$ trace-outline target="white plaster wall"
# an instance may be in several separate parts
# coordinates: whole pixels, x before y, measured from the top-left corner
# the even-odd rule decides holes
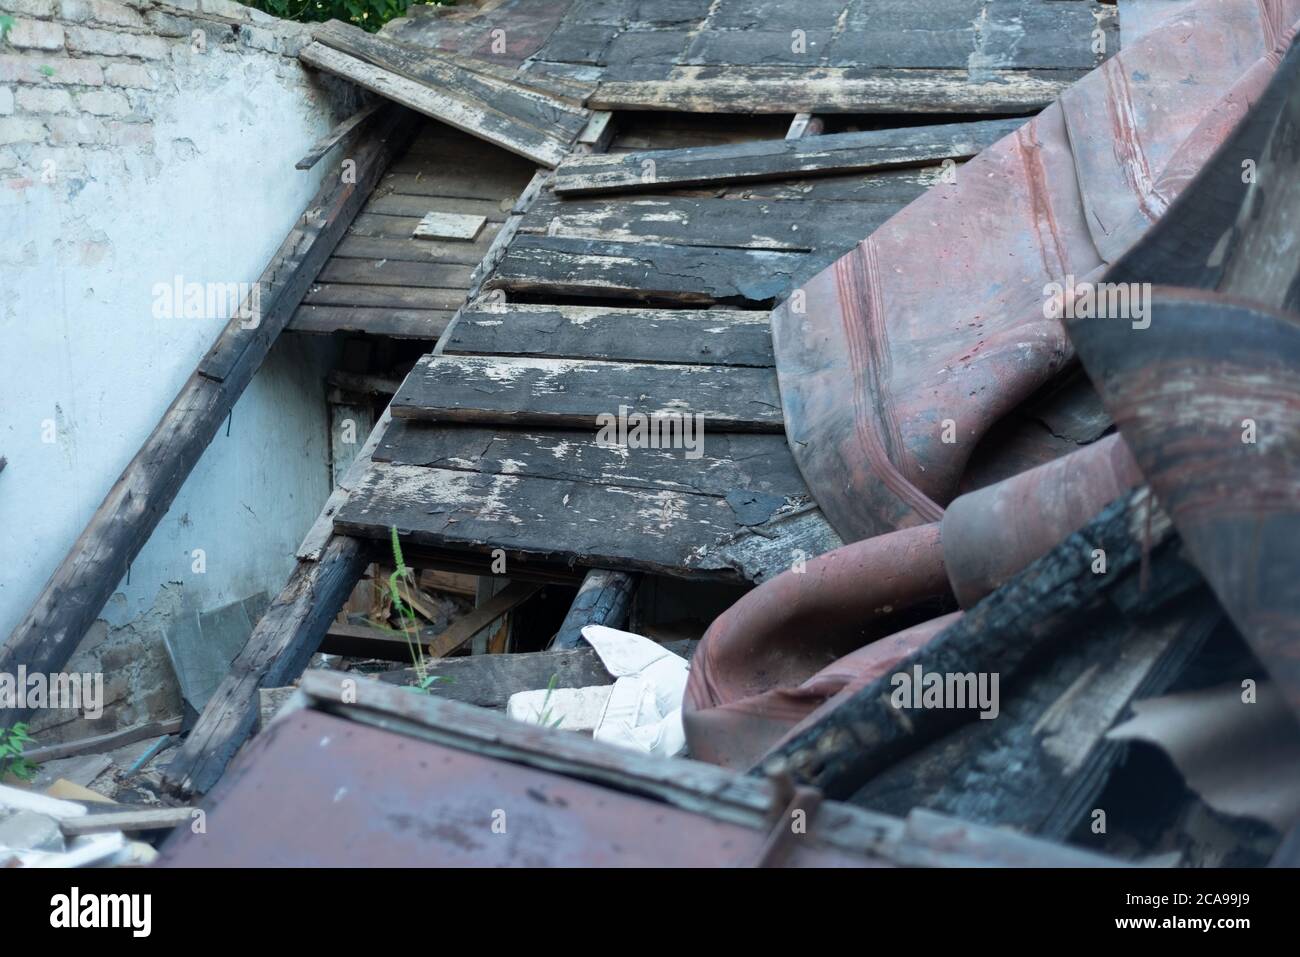
[[[51,155],[40,148],[0,183],[0,454],[9,460],[0,477],[0,636],[10,633],[222,327],[226,318],[154,319],[153,286],[181,274],[188,282],[254,281],[312,195],[329,163],[305,174],[292,165],[337,119],[328,94],[290,58],[233,44],[195,52],[184,40],[169,40],[169,59],[147,63],[159,81],[154,91],[132,96],[131,141],[57,156],[55,182],[42,182],[37,162]],[[292,568],[294,550],[329,492],[329,437],[322,377],[329,360],[329,342],[286,335],[235,408],[227,438],[224,428],[206,452],[104,613],[111,631],[145,621],[153,632],[165,627],[172,602],[149,614],[170,583],[180,583],[186,607],[206,610],[263,590],[276,594]],[[192,552],[206,551],[206,574],[194,574]],[[56,441],[46,442],[50,420]]]

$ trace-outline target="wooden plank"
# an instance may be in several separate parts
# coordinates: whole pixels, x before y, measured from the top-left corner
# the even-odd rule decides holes
[[[598,111],[593,113],[576,140],[578,144],[587,148],[590,153],[604,153],[614,136],[613,113],[606,111]]]
[[[606,569],[594,569],[588,572],[570,608],[552,641],[551,647],[559,649],[571,649],[580,647],[583,641],[582,629],[588,625],[601,625],[613,628],[622,628],[626,621],[640,576]]]
[[[304,170],[312,168],[335,146],[352,137],[364,123],[374,116],[383,104],[380,100],[359,110],[337,125],[310,147],[306,155],[295,164],[295,169]]]
[[[349,236],[366,236],[375,238],[410,239],[423,216],[431,211],[483,216],[490,223],[502,223],[508,215],[509,203],[504,200],[472,200],[390,194],[374,197],[363,213],[357,217],[349,231]]]
[[[330,334],[337,332],[350,332],[392,337],[436,341],[447,327],[453,312],[448,309],[444,310],[308,305],[300,306],[287,328],[291,331],[303,333]]]
[[[526,185],[536,166],[512,155],[508,158],[519,161],[522,170],[497,168],[499,162],[476,164],[472,167],[460,166],[464,161],[458,154],[450,151],[438,158],[439,165],[430,171],[431,162],[412,159],[394,164],[390,173],[384,178],[377,192],[407,196],[425,196],[498,202],[507,196],[513,197]]]
[[[196,811],[187,807],[167,808],[161,807],[88,814],[80,817],[65,819],[59,823],[64,836],[71,837],[116,831],[131,832],[167,830],[191,823]]]
[[[834,260],[835,255],[818,256],[779,251],[658,244],[622,244],[589,239],[520,235],[510,244],[499,266],[483,286],[533,294],[614,297],[638,300],[662,300],[679,303],[740,302],[768,305]]]
[[[445,657],[460,648],[507,613],[523,604],[540,590],[541,586],[534,583],[521,581],[511,583],[483,603],[452,623],[448,628],[432,639],[430,649],[433,657]]]
[[[470,243],[360,236],[346,236],[335,249],[333,258],[347,258],[369,260],[383,260],[464,265],[473,267],[478,265],[497,230],[496,224],[488,224],[475,242]]]
[[[571,146],[589,118],[589,111],[528,84],[526,75],[514,74],[511,80],[505,81],[482,63],[466,58],[452,60],[437,52],[366,32],[355,26],[333,20],[312,28],[312,38],[330,48],[430,88],[447,92],[464,102],[486,107],[508,120],[515,129],[537,132],[551,138],[562,148]]]
[[[472,241],[476,238],[486,222],[486,217],[460,214],[429,212],[419,221],[412,235],[415,239],[433,239]]]
[[[473,270],[472,266],[380,260],[372,261],[347,258],[331,258],[321,270],[317,282],[324,283],[399,286],[410,289],[436,288],[461,291],[467,288]]]
[[[598,443],[594,430],[529,430],[430,423],[399,419],[393,421],[373,455],[375,461],[505,475],[518,475],[610,485],[691,492],[721,496],[744,491],[797,498],[808,494],[784,435],[756,433],[721,433],[707,435],[698,459],[685,458],[680,449],[612,447]]]
[[[774,370],[731,366],[641,364],[558,359],[443,355],[424,357],[419,360],[390,406],[394,417],[454,422],[602,428],[626,406],[626,412],[658,417],[659,426],[667,429],[674,417],[691,416],[689,432],[675,431],[670,437],[677,446],[696,440],[700,427],[712,431],[783,431],[783,419]]]
[[[593,306],[555,306],[531,304],[482,302],[466,308],[444,347],[445,354],[485,354],[653,362],[769,367],[774,365],[769,322],[766,312],[721,309],[695,310],[624,309]]]
[[[895,206],[808,199],[741,199],[710,197],[676,196],[563,199],[551,195],[540,197],[521,225],[521,233],[607,242],[638,243],[787,251],[798,253],[848,251],[896,212]]]
[[[395,525],[403,539],[420,546],[447,547],[485,552],[500,547],[524,560],[529,559],[729,581],[762,580],[792,566],[799,556],[811,557],[818,537],[808,535],[809,506],[804,502],[779,499],[765,524],[746,526],[726,498],[678,492],[545,479],[375,463],[336,515],[335,529],[345,534],[384,539]]]
[[[1044,70],[991,70],[988,76],[973,77],[967,69],[920,69],[898,70],[845,67],[804,68],[745,66],[678,66],[661,79],[602,80],[586,105],[597,110],[654,110],[699,113],[841,113],[1028,114],[1046,107],[1068,86],[1089,71],[1082,69]]]
[[[399,631],[361,625],[333,622],[323,638],[319,649],[320,653],[359,658],[366,658],[397,662],[410,662],[412,658],[411,640],[424,647],[437,635],[437,629],[421,628],[411,637]]]
[[[259,280],[266,293],[259,327],[245,330],[240,320],[233,319],[202,364],[188,380],[139,451],[111,489],[27,613],[0,650],[0,670],[14,674],[21,663],[34,672],[56,672],[67,661],[176,496],[184,482],[298,306],[301,298],[394,153],[400,150],[413,128],[409,116],[390,110],[351,157],[357,163],[354,183],[338,175],[324,177],[321,189]],[[3,720],[22,720],[14,711]]]
[[[285,685],[300,675],[371,558],[368,543],[336,535],[322,550],[319,561],[300,561],[283,589],[265,613],[203,711],[190,734],[165,773],[164,780],[174,792],[200,795],[212,787],[255,726],[258,713],[258,688]]]
[[[133,743],[176,733],[181,729],[182,719],[176,718],[142,724],[116,731],[83,739],[27,750],[22,754],[25,759],[37,764],[69,757],[107,752]]]
[[[455,288],[415,288],[403,286],[322,283],[312,286],[303,299],[307,305],[369,307],[383,309],[414,310],[455,310],[461,305],[465,297],[464,290]]]
[[[315,42],[304,48],[299,54],[301,60],[311,66],[344,78],[395,102],[470,133],[545,166],[555,167],[567,151],[561,142],[536,130],[515,122],[485,106],[461,99]]]
[[[568,157],[556,170],[555,192],[562,195],[581,195],[608,192],[641,192],[720,183],[795,178],[929,164],[949,159],[968,159],[1024,124],[1021,119],[992,120],[843,133],[700,148]]]

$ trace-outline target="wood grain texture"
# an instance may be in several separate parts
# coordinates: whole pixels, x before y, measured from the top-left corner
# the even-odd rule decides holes
[[[482,354],[606,360],[771,367],[774,363],[768,318],[766,312],[719,309],[699,310],[624,309],[588,306],[481,303],[465,309],[443,349],[446,354]]]
[[[909,127],[734,144],[726,146],[638,152],[608,155],[570,156],[556,169],[555,190],[560,195],[581,195],[606,192],[642,192],[721,183],[795,178],[936,163],[946,159],[967,159],[1021,126],[1022,121],[1012,119]]]
[[[796,498],[808,493],[783,435],[754,433],[707,433],[699,459],[685,458],[681,449],[611,447],[598,444],[594,430],[526,429],[456,425],[394,419],[374,453],[374,461],[504,475],[517,475],[609,485],[699,493],[723,496],[740,490]]]
[[[430,421],[602,428],[602,416],[619,416],[621,406],[628,412],[660,417],[693,416],[691,426],[711,431],[782,431],[783,422],[774,370],[730,366],[704,366],[603,362],[561,359],[444,355],[422,357],[410,374],[390,406],[395,417]]]
[[[761,581],[810,556],[840,544],[823,519],[804,501],[781,498],[766,523],[758,526],[743,525],[726,498],[679,492],[527,477],[375,463],[339,511],[334,526],[343,534],[383,538],[394,525],[404,540],[423,546],[468,549],[485,553],[496,547],[528,560],[734,581]]]

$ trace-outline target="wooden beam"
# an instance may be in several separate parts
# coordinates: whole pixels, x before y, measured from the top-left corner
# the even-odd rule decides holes
[[[186,807],[171,808],[149,808],[90,814],[80,817],[66,819],[60,822],[62,833],[68,837],[116,831],[133,832],[155,830],[168,830],[188,823],[193,819],[194,809]]]
[[[384,102],[379,101],[363,108],[341,122],[310,147],[306,155],[295,164],[295,169],[304,170],[312,168],[334,147],[354,134],[362,124],[374,116]]]
[[[335,535],[323,548],[318,561],[300,561],[285,587],[266,612],[209,701],[192,731],[164,775],[167,786],[179,794],[202,794],[212,787],[255,726],[258,712],[258,689],[284,685],[300,675],[371,558],[370,547],[356,539]]]
[[[454,622],[430,642],[430,649],[434,657],[443,657],[457,650],[504,615],[525,602],[539,591],[542,586],[527,582],[511,582],[507,587]]]
[[[594,569],[588,572],[566,616],[552,642],[552,647],[559,649],[571,649],[581,647],[583,627],[587,625],[603,625],[613,628],[621,628],[626,621],[640,576],[626,572],[601,569]]]
[[[556,170],[555,191],[563,196],[614,192],[620,193],[678,189],[693,186],[842,174],[967,159],[1024,125],[1018,118],[852,132],[714,146],[590,156],[570,156]]]
[[[917,113],[1026,114],[1045,108],[1087,69],[1036,70],[995,70],[989,78],[974,79],[967,69],[874,70],[869,68],[829,67],[814,70],[755,66],[678,66],[667,79],[602,81],[586,104],[594,110],[646,110],[700,113]]]
[[[397,103],[479,137],[545,166],[554,168],[567,152],[565,144],[541,131],[512,122],[489,108],[487,104],[459,98],[440,88],[435,88],[316,42],[305,47],[299,54],[301,60],[311,66],[344,78]]]
[[[443,355],[422,357],[390,404],[393,417],[447,422],[601,428],[625,406],[626,412],[652,416],[703,416],[703,429],[716,432],[733,431],[782,432],[783,420],[775,371],[771,369],[728,366],[649,364],[521,357]],[[664,443],[682,445],[687,437],[678,421]],[[664,419],[654,426],[662,436],[672,421]],[[691,418],[692,436],[700,432]]]
[[[393,156],[401,150],[414,130],[414,116],[391,107],[350,157],[356,164],[356,177],[331,174],[260,277],[260,321],[254,326],[236,316],[229,324],[110,491],[26,615],[0,650],[0,671],[13,673],[20,663],[37,672],[56,672],[65,664],[174,499],[195,464],[262,363],[275,340]],[[0,718],[0,724],[22,720],[13,710]]]
[[[179,732],[182,725],[181,718],[176,718],[142,724],[102,735],[25,751],[23,757],[35,764],[75,756],[107,752],[137,742]]]

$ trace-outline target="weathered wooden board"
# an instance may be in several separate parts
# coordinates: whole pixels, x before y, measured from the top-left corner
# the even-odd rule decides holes
[[[498,228],[497,224],[489,224],[474,243],[469,243],[359,236],[347,236],[334,251],[334,257],[368,260],[388,260],[427,263],[436,263],[475,266],[480,262]]]
[[[304,156],[295,164],[295,168],[301,170],[310,169],[335,146],[354,135],[363,124],[376,114],[383,101],[378,101],[361,109],[338,124],[312,146]]]
[[[824,256],[778,251],[644,243],[627,244],[575,238],[520,235],[511,243],[497,269],[483,287],[541,294],[656,300],[684,303],[733,302],[767,305],[835,259],[836,253],[827,252]]]
[[[543,194],[527,215],[519,231],[535,235],[612,242],[802,252],[835,250],[846,252],[896,212],[895,206],[810,199],[740,199],[670,196],[631,198],[562,199],[553,194]]]
[[[434,88],[315,42],[304,48],[298,55],[308,65],[344,78],[395,102],[442,121],[546,166],[555,167],[566,153],[566,144],[531,127],[512,121],[486,105],[452,96],[443,90]]]
[[[486,222],[486,217],[479,215],[470,215],[454,213],[429,212],[418,223],[412,235],[415,239],[456,240],[472,242],[476,238]]]
[[[393,337],[436,341],[446,328],[453,314],[451,310],[303,305],[295,313],[288,327],[292,332],[328,334],[336,332],[350,332]]]
[[[599,445],[593,431],[557,429],[531,430],[453,425],[394,419],[374,454],[375,461],[459,470],[718,495],[752,492],[791,498],[807,496],[807,490],[784,436],[756,433],[705,433],[700,458],[687,458],[682,449],[612,447]]]
[[[570,156],[557,168],[554,191],[562,195],[663,190],[704,184],[793,178],[937,163],[947,159],[968,159],[1023,124],[1014,118],[974,122],[932,125],[804,137],[791,140],[771,140],[714,147],[615,154]]]
[[[975,76],[966,69],[875,69],[855,67],[738,67],[733,66],[674,66],[656,79],[602,80],[587,105],[596,110],[657,110],[705,113],[840,113],[1027,114],[1044,108],[1088,70],[991,70],[989,77]]]
[[[726,498],[660,490],[376,463],[335,516],[336,532],[385,540],[394,526],[403,540],[416,545],[485,551],[497,548],[522,557],[564,564],[647,571],[678,576],[695,575],[722,580],[763,580],[838,542],[818,513],[803,502],[784,501],[761,526],[747,526]]]
[[[397,286],[322,283],[312,287],[303,299],[304,303],[310,305],[386,308],[391,309],[454,310],[459,307],[465,295],[461,289],[433,288],[412,288]]]
[[[430,262],[422,263],[392,260],[367,260],[347,258],[330,258],[316,278],[319,283],[329,283],[394,286],[410,289],[449,289],[461,291],[467,289],[473,267],[466,265],[442,264]]]
[[[366,32],[357,27],[337,21],[330,21],[313,28],[313,38],[326,46],[425,85],[447,91],[468,102],[486,105],[516,125],[541,131],[566,147],[572,144],[587,122],[590,112],[527,84],[527,78],[516,73],[507,81],[490,66],[465,58],[450,58],[436,51],[425,49]]]
[[[775,365],[767,312],[723,309],[685,310],[631,309],[591,306],[481,303],[465,309],[444,346],[444,354],[483,354],[651,362],[769,367]]]
[[[617,416],[623,406],[629,414],[702,416],[705,430],[779,432],[784,428],[775,370],[749,367],[622,363],[564,359],[441,355],[421,358],[391,403],[393,416],[431,421],[600,428],[603,415]]]

